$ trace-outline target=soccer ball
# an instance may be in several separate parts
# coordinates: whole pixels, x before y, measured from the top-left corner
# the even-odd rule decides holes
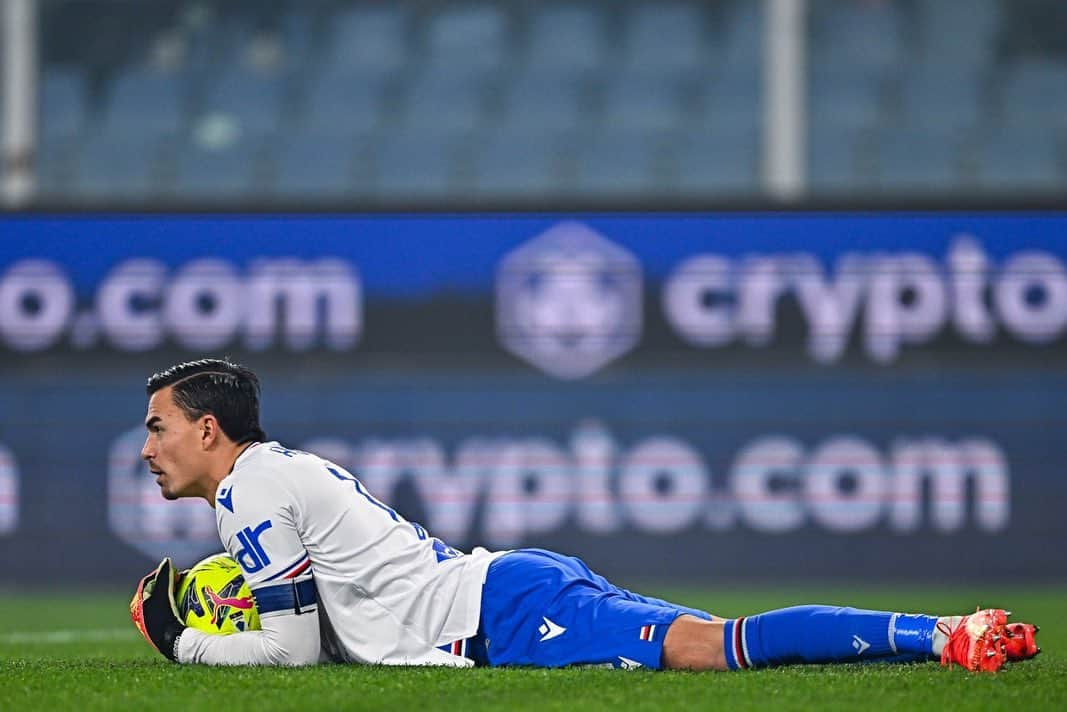
[[[226,634],[261,629],[260,621],[253,596],[244,579],[239,565],[224,552],[207,557],[185,572],[176,591],[176,600],[181,618],[187,626],[212,634]]]

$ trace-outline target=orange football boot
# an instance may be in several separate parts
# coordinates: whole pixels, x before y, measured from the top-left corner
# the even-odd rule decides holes
[[[951,631],[945,623],[938,623],[938,629],[949,637],[941,656],[941,665],[950,667],[954,662],[972,672],[997,672],[1007,661],[1007,613],[1001,609],[983,609],[962,618],[959,624]]]
[[[1025,623],[1008,623],[1006,627],[1006,635],[1005,646],[1008,660],[1013,661],[1031,659],[1042,651],[1036,644],[1035,636],[1040,630],[1038,626]]]

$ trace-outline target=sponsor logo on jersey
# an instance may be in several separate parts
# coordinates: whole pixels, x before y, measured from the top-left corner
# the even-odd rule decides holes
[[[232,501],[233,489],[232,487],[225,487],[219,491],[216,499],[217,503],[223,506],[233,514],[234,510]]]
[[[243,547],[234,553],[234,557],[246,573],[250,574],[260,571],[272,562],[259,540],[263,532],[272,527],[272,522],[268,519],[253,527],[246,527],[237,533],[237,539]]]
[[[461,552],[446,544],[438,538],[432,538],[432,547],[438,563],[457,558],[463,555]]]
[[[543,618],[544,623],[538,629],[542,636],[539,642],[545,642],[561,635],[567,630],[563,627],[544,617]]]
[[[630,670],[637,669],[643,667],[641,663],[625,657],[619,656],[620,665],[618,666],[622,669]]]
[[[861,655],[870,647],[869,643],[861,638],[857,635],[853,635],[852,647],[857,651],[857,655]]]

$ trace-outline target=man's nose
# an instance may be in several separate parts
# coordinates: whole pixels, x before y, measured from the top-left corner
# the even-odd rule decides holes
[[[149,435],[146,439],[141,451],[141,456],[143,460],[148,460],[154,457],[154,453],[151,447],[151,439]]]

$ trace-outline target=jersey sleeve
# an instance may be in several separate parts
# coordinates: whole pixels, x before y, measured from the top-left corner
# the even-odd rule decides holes
[[[317,615],[286,615],[271,617],[262,621],[262,630],[241,632],[229,635],[217,635],[190,628],[185,630],[178,639],[177,652],[178,662],[214,665],[256,665],[293,666],[314,664],[321,660],[320,632]]]
[[[178,661],[210,664],[299,665],[319,661],[320,643],[317,597],[310,560],[302,542],[296,517],[298,509],[297,496],[267,473],[251,482],[244,478],[236,482],[229,478],[221,483],[216,496],[216,514],[220,537],[228,553],[239,565],[255,599],[262,626],[262,631],[241,632],[226,636],[212,635],[188,628],[182,635],[178,649]]]

